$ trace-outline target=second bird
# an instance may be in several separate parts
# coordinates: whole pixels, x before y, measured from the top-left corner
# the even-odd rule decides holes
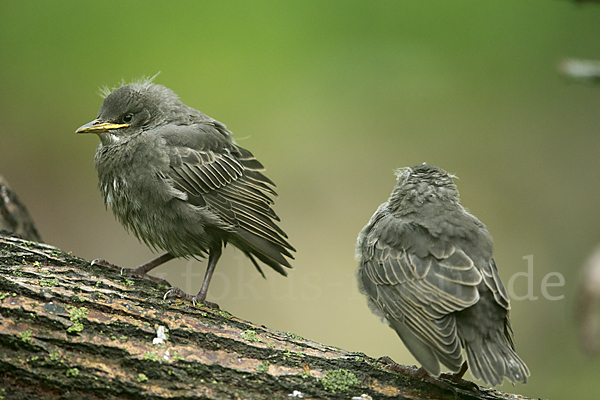
[[[485,225],[467,211],[459,202],[459,193],[450,174],[438,167],[424,164],[398,170],[398,181],[388,201],[381,205],[358,236],[357,253],[360,259],[357,275],[359,288],[367,297],[371,311],[382,317],[395,330],[409,350],[429,374],[440,376],[440,362],[454,372],[460,371],[451,378],[460,381],[468,366],[473,376],[493,386],[501,384],[504,378],[525,383],[530,373],[527,367],[514,350],[511,328],[508,317],[510,307],[509,298],[499,275],[493,258],[492,239]],[[463,364],[462,350],[466,353],[467,363]]]
[[[96,119],[78,129],[76,133],[95,133],[101,139],[94,159],[99,178],[99,186],[106,206],[111,208],[118,220],[151,248],[164,250],[168,253],[133,270],[138,275],[147,276],[148,271],[175,257],[202,257],[208,254],[208,264],[202,287],[196,296],[187,296],[195,301],[217,306],[205,301],[211,277],[224,246],[229,242],[247,255],[259,272],[264,276],[256,258],[283,275],[288,275],[283,267],[291,268],[288,259],[294,249],[287,240],[287,236],[275,223],[280,220],[272,208],[275,184],[260,172],[265,169],[251,152],[236,145],[225,125],[182,103],[174,91],[147,80],[125,85],[107,94]],[[184,295],[179,289],[175,294]]]

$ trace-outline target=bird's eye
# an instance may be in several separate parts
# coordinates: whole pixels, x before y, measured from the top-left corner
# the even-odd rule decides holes
[[[133,114],[128,114],[123,117],[123,121],[124,123],[128,123],[132,121],[133,117]]]

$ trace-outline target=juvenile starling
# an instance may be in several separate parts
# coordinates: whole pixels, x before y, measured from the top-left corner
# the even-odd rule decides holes
[[[461,380],[468,366],[473,376],[492,386],[501,384],[504,377],[513,382],[525,382],[530,374],[526,365],[515,352],[508,315],[510,307],[508,295],[498,273],[493,257],[492,239],[485,225],[459,205],[459,193],[450,175],[441,168],[425,164],[397,170],[397,183],[388,201],[382,204],[359,234],[356,252],[360,260],[357,272],[359,290],[366,295],[369,307],[395,330],[409,350],[427,372],[436,377],[440,375],[440,362],[452,372],[461,371],[453,377]],[[466,352],[467,364],[463,364],[462,349]]]
[[[286,234],[277,226],[278,217],[271,207],[275,194],[274,183],[261,173],[265,169],[251,152],[237,145],[225,125],[182,103],[174,92],[163,86],[152,83],[151,79],[121,86],[106,95],[98,114],[97,119],[77,129],[76,133],[95,133],[101,138],[94,159],[99,178],[99,186],[106,206],[111,208],[117,219],[139,239],[152,248],[163,250],[167,253],[133,270],[135,274],[148,277],[147,272],[172,258],[208,257],[208,263],[202,287],[196,296],[185,295],[181,290],[175,288],[172,292],[199,302],[215,306],[205,301],[209,283],[223,247],[229,242],[242,251],[264,277],[256,258],[283,275],[288,275],[283,267],[292,268],[285,257],[294,258],[290,252],[296,250],[288,243]]]

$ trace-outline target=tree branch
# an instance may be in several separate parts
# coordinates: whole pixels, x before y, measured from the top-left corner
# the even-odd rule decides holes
[[[239,319],[224,311],[213,310],[178,300],[163,300],[167,288],[150,281],[124,275],[65,253],[55,247],[0,235],[0,381],[2,398],[66,398],[114,398],[183,399],[200,397],[209,399],[232,398],[274,399],[303,398],[414,399],[418,398],[489,399],[504,398],[501,393],[486,389],[476,393],[458,388],[456,395],[421,380],[388,371],[375,360],[361,353],[354,353],[308,340],[291,333],[280,332]]]

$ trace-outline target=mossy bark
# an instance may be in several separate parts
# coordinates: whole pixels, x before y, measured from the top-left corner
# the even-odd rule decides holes
[[[483,388],[478,394],[457,388],[457,394],[442,390],[419,379],[403,376],[387,370],[375,360],[361,353],[353,353],[305,339],[293,334],[276,331],[244,321],[225,312],[193,305],[189,302],[163,298],[166,287],[100,266],[91,266],[89,262],[65,253],[51,246],[0,235],[0,399],[92,398],[155,399],[171,398],[242,399],[332,398],[415,399],[421,398],[480,399],[507,398],[504,394]],[[166,327],[167,337],[163,343],[155,339],[160,326]]]

